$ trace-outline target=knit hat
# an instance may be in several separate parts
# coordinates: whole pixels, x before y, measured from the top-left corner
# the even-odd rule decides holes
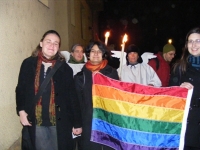
[[[144,62],[143,61],[141,57],[141,52],[139,48],[133,44],[129,45],[126,51],[127,54],[126,55],[127,66],[129,64],[128,59],[128,54],[132,52],[137,52],[139,57],[138,58],[137,62],[140,63]]]
[[[163,53],[167,53],[171,51],[176,51],[175,47],[171,44],[166,44],[163,48]]]

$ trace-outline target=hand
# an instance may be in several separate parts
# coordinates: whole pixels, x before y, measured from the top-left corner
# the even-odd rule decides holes
[[[29,122],[27,118],[28,114],[23,110],[21,111],[19,111],[20,121],[23,126],[32,126]]]
[[[188,90],[193,88],[193,85],[188,82],[184,82],[179,86],[182,87],[189,89]]]
[[[72,131],[74,135],[78,135],[82,133],[82,128],[73,128]]]

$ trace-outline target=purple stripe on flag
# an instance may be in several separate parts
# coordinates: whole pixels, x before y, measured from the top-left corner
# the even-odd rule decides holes
[[[105,145],[106,145],[113,148],[113,149],[118,150],[164,150],[162,149],[167,150],[178,150],[178,148],[172,148],[156,147],[148,147],[139,145],[135,145],[123,142],[116,139],[104,133],[97,131],[92,131],[91,136],[91,141]]]

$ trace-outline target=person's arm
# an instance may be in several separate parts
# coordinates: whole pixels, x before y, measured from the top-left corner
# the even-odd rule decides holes
[[[170,80],[169,85],[172,86],[178,86],[183,87],[188,89],[192,89],[193,87],[193,85],[191,83],[187,82],[182,82],[181,78],[182,78],[183,73],[181,71],[179,66],[177,66],[175,70],[173,70],[170,76]]]
[[[21,124],[24,126],[31,126],[31,125],[28,120],[27,118],[28,114],[25,111],[25,109],[26,89],[27,67],[31,67],[27,65],[29,65],[30,64],[25,61],[27,60],[24,60],[21,66],[19,75],[18,79],[18,83],[16,89],[16,105],[17,105],[16,109],[18,116],[19,114]]]
[[[78,102],[79,103],[79,107],[80,109],[82,104],[83,100],[84,95],[83,97],[84,88],[83,90],[85,83],[85,76],[83,71],[78,72],[74,77],[75,87],[75,89],[76,93]],[[81,134],[82,130],[82,128],[73,128],[72,132],[76,135]],[[81,117],[81,121],[82,123],[82,119]],[[81,108],[80,111],[81,113]]]
[[[158,70],[156,68],[156,61],[154,59],[150,59],[148,63],[148,65],[152,67],[154,71]]]
[[[112,78],[118,80],[119,80],[119,78],[117,70],[113,68],[112,73],[111,79]]]
[[[182,74],[179,66],[177,66],[174,71],[174,68],[171,73],[169,82],[169,86],[180,86],[182,81],[181,82],[181,78],[183,73]]]
[[[156,87],[161,87],[162,85],[161,81],[156,73],[151,66],[149,66],[149,70],[148,68],[150,75],[150,82],[149,80],[148,85],[152,86],[152,85]]]
[[[68,70],[68,73],[71,75],[67,77],[71,78],[67,80],[71,82],[67,84],[71,85],[70,86],[70,95],[71,103],[73,114],[73,125],[74,129],[78,129],[74,131],[76,131],[79,135],[80,134],[79,131],[83,131],[81,129],[82,124],[81,123],[81,111],[79,102],[76,90],[75,85],[73,74],[73,72],[71,68],[68,68],[71,70]],[[76,128],[81,128],[79,129]]]

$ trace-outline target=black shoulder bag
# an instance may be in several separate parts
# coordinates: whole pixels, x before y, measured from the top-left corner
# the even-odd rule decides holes
[[[35,96],[33,102],[32,100],[32,105],[33,107],[31,111],[30,112],[29,116],[27,117],[30,122],[31,116],[32,118],[32,114],[34,111],[35,107],[34,107],[35,105],[38,101],[44,90],[49,82],[51,78],[55,73],[61,65],[63,63],[59,61],[57,61],[55,65],[48,74],[44,81],[42,83],[37,94]],[[34,146],[35,147],[32,142],[31,137],[28,130],[28,126],[23,126],[22,133],[21,149],[24,150],[34,150]]]

